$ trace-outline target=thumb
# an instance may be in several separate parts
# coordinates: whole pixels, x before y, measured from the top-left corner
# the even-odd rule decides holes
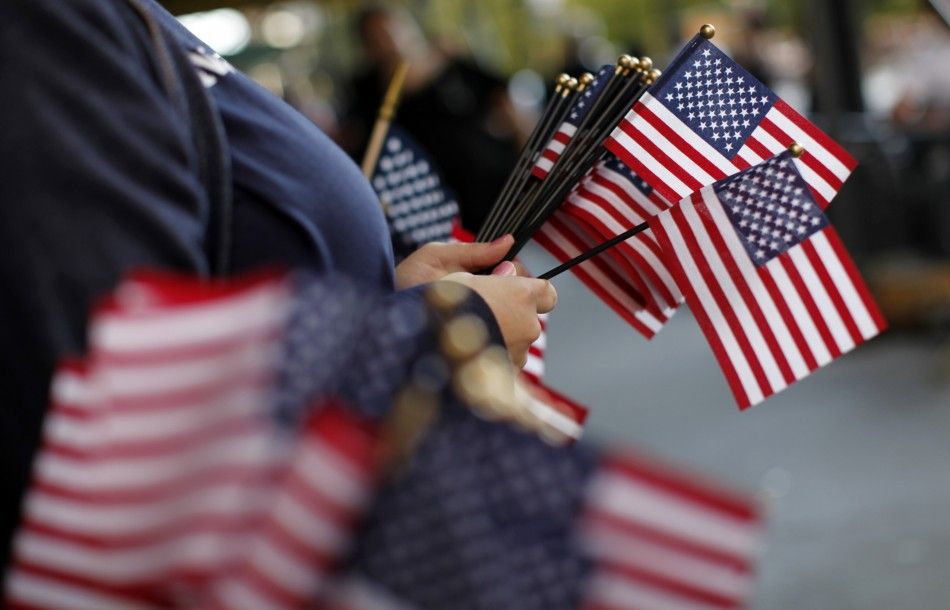
[[[514,238],[510,235],[505,235],[489,243],[458,244],[458,255],[456,262],[461,269],[466,271],[475,272],[494,266],[502,260],[514,243]]]

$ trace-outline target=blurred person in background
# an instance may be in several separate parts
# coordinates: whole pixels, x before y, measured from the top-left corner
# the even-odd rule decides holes
[[[918,14],[886,24],[887,29],[867,42],[873,65],[872,77],[868,79],[869,105],[884,119],[888,119],[908,144],[899,186],[901,197],[900,208],[892,214],[903,214],[907,219],[906,245],[917,254],[942,257],[950,256],[950,26],[937,8],[941,4],[921,0]]]
[[[395,268],[389,233],[376,195],[355,164],[313,123],[219,57],[154,0],[16,0],[0,3],[0,237],[5,251],[0,260],[0,550],[1,575],[47,407],[51,373],[63,357],[83,354],[86,344],[86,319],[95,300],[109,291],[133,268],[159,269],[201,277],[229,277],[264,266],[300,269],[357,282],[368,291],[386,294],[387,302],[413,305],[421,296],[416,287],[445,278],[468,285],[485,300],[480,315],[500,328],[514,363],[523,365],[529,345],[541,333],[537,313],[553,308],[557,296],[548,282],[516,276],[512,263],[501,264],[492,277],[465,273],[495,266],[513,243],[509,235],[491,244],[438,244],[422,249]],[[392,356],[408,368],[413,354],[394,348]]]
[[[377,5],[362,11],[356,20],[356,33],[370,65],[350,83],[349,102],[344,120],[345,146],[355,158],[362,155],[386,89],[399,63],[404,60],[410,63],[396,119],[435,158],[447,183],[457,193],[463,226],[471,232],[477,231],[517,159],[520,145],[527,133],[508,94],[505,80],[458,56],[432,44],[425,38],[418,24],[406,11]]]

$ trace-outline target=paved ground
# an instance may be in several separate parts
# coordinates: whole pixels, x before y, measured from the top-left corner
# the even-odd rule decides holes
[[[935,341],[924,337],[884,336],[759,406],[740,414],[695,322],[685,308],[652,342],[646,342],[571,277],[556,279],[561,301],[549,324],[548,382],[594,408],[588,434],[593,438],[627,442],[725,478],[742,487],[762,490],[773,499],[772,523],[754,608],[761,610],[950,610],[950,382],[937,376]],[[549,258],[532,249],[525,254],[530,269],[543,270],[552,266]]]

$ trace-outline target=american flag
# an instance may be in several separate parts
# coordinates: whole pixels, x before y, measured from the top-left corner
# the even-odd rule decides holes
[[[433,241],[446,241],[452,236],[453,222],[460,212],[455,198],[443,181],[433,160],[405,130],[393,124],[387,135],[383,150],[371,180],[372,185],[382,203],[389,224],[397,258],[402,258],[424,244]]]
[[[578,128],[588,114],[606,85],[611,79],[615,70],[614,65],[604,65],[600,69],[591,84],[579,97],[571,108],[567,117],[559,126],[538,158],[532,169],[532,175],[539,179],[544,180],[548,175],[575,134]]]
[[[575,518],[582,501],[584,486],[596,460],[583,445],[558,449],[502,424],[482,421],[457,405],[445,405],[440,417],[392,486],[382,489],[361,536],[355,571],[406,601],[426,610],[575,610],[586,570],[574,539]]]
[[[670,204],[653,189],[613,155],[608,155],[604,160],[598,163],[579,185],[562,208],[566,214],[579,220],[596,229],[603,241],[644,222],[649,218],[669,208]],[[641,291],[655,307],[670,316],[682,302],[683,298],[663,258],[662,252],[651,231],[647,230],[618,245],[615,249],[616,255],[626,258],[635,272],[640,278]]]
[[[778,154],[795,141],[805,148],[805,154],[795,162],[820,206],[824,208],[833,198],[856,165],[855,160],[833,140],[791,107],[708,40],[697,35],[679,54],[669,69],[633,107],[607,140],[604,145],[654,187],[665,199],[675,202],[706,186]]]
[[[588,486],[579,539],[585,554],[596,566],[586,585],[582,610],[708,610],[745,607],[753,584],[755,562],[761,550],[764,531],[764,511],[756,499],[715,482],[640,454],[613,452],[605,456]]]
[[[451,407],[426,438],[396,484],[383,490],[362,535],[355,570],[399,597],[427,610],[641,610],[735,608],[748,598],[763,531],[763,513],[755,500],[723,485],[634,453],[612,451],[603,455],[582,445],[559,450],[505,427],[480,420]]]
[[[572,268],[571,272],[580,280],[602,301],[636,330],[648,339],[653,337],[669,319],[673,311],[655,306],[648,297],[644,297],[644,287],[638,271],[626,260],[612,252],[592,259]],[[538,231],[532,239],[560,262],[565,262],[585,252],[603,241],[600,232],[582,220],[567,214],[566,210],[558,210]]]
[[[650,221],[650,225],[659,240],[681,288],[709,342],[741,408],[754,405],[883,331],[887,325],[837,234],[814,199],[788,151],[696,193]]]
[[[541,333],[538,339],[530,346],[526,363],[522,370],[523,374],[535,383],[539,382],[543,377],[545,369],[545,362],[544,357],[547,344],[547,325],[550,314],[539,314],[539,320],[541,328]]]
[[[266,496],[267,510],[254,525],[253,533],[245,537],[239,559],[231,564],[228,571],[212,583],[207,607],[232,610],[289,610],[310,608],[315,601],[331,594],[336,572],[341,560],[352,552],[352,535],[369,504],[376,486],[376,461],[379,444],[375,426],[345,407],[328,403],[312,413],[301,432],[287,469]]]
[[[318,585],[343,547],[369,481],[366,424],[340,407],[312,411],[302,432],[278,414],[274,379],[279,377],[293,292],[290,279],[270,277],[226,285],[143,277],[124,283],[95,315],[91,325],[90,352],[84,361],[60,367],[52,385],[51,405],[6,584],[8,608],[99,610],[204,606],[213,587],[236,566],[246,566],[233,575],[249,589],[296,594]],[[243,607],[231,584],[221,607]],[[265,607],[293,607],[293,597],[282,597]],[[245,555],[252,547],[268,565]]]
[[[529,408],[532,414],[547,425],[541,434],[548,440],[559,445],[579,440],[583,432],[583,426],[589,413],[589,409],[548,386],[539,380],[535,380],[529,386],[530,397]]]

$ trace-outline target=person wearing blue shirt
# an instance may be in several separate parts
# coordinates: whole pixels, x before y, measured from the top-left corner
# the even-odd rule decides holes
[[[491,244],[427,246],[395,268],[387,228],[374,193],[353,162],[305,118],[221,60],[152,0],[4,0],[0,5],[0,411],[0,564],[2,568],[37,444],[52,370],[62,356],[82,353],[89,305],[132,268],[153,267],[208,277],[228,277],[262,266],[280,265],[351,278],[370,290],[389,292],[393,301],[418,297],[416,287],[442,278],[462,282],[483,299],[483,316],[499,328],[514,364],[523,363],[527,349],[539,332],[537,313],[553,309],[557,297],[549,283],[518,276],[510,263],[500,264],[493,275],[472,274],[497,264],[511,245],[510,236]]]

